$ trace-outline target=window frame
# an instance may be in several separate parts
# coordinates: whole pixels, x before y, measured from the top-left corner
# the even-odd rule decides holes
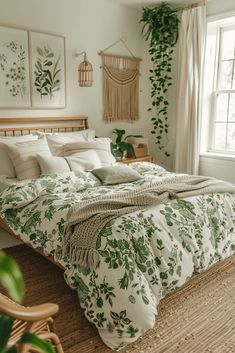
[[[228,131],[228,123],[229,125],[228,117],[227,113],[227,119],[224,123],[226,124],[226,134],[225,149],[215,149],[215,136],[216,126],[218,99],[219,94],[228,94],[235,93],[235,88],[227,89],[219,89],[219,82],[221,69],[222,55],[222,43],[223,45],[222,37],[223,33],[227,30],[234,29],[235,31],[235,17],[233,23],[222,24],[218,24],[217,28],[216,39],[216,45],[214,63],[213,86],[213,90],[211,96],[211,101],[210,116],[209,125],[211,130],[211,134],[209,134],[208,139],[208,152],[211,153],[217,154],[230,155],[235,157],[235,149],[231,150],[227,149]],[[235,72],[235,45],[234,48],[234,53],[233,59],[232,73],[232,77],[231,79],[233,83]],[[229,102],[228,107],[229,109]]]
[[[204,79],[202,83],[201,118],[199,123],[200,133],[200,156],[213,156],[218,158],[235,160],[235,150],[216,149],[214,144],[216,121],[216,110],[215,103],[217,99],[216,93],[222,93],[222,90],[218,90],[218,83],[219,77],[218,73],[219,67],[219,58],[221,58],[221,50],[222,46],[221,35],[221,30],[231,27],[235,27],[235,12],[227,12],[222,15],[207,17],[207,31],[205,57],[203,72],[204,72]],[[229,90],[225,90],[227,94]],[[233,94],[233,88],[231,91]],[[227,125],[228,118],[226,122]]]

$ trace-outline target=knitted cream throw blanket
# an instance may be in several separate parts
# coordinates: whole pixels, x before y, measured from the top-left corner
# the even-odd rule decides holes
[[[96,248],[96,242],[99,233],[106,224],[111,220],[120,216],[143,209],[149,206],[165,203],[173,199],[180,198],[184,198],[206,194],[214,193],[227,192],[235,193],[235,185],[215,179],[207,177],[185,175],[181,175],[173,179],[163,182],[156,182],[147,186],[145,185],[131,191],[127,191],[115,194],[102,195],[90,200],[86,200],[74,206],[70,211],[68,217],[68,221],[65,228],[65,233],[62,246],[63,255],[68,256],[72,264],[79,264],[86,267],[95,268],[99,265],[99,254]]]

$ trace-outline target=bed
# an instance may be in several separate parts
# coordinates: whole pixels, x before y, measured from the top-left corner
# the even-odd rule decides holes
[[[78,131],[88,129],[88,116],[69,116],[67,117],[41,117],[13,118],[0,118],[0,136],[21,136],[40,131],[45,133],[74,131]],[[5,222],[0,217],[0,228],[7,232],[16,239],[19,240],[19,236],[17,236]],[[45,257],[59,267],[63,269],[62,265],[54,260],[52,256]],[[40,255],[44,256],[43,249],[35,248],[34,250],[40,254]],[[28,246],[32,247],[28,242]]]
[[[202,194],[185,198],[178,198],[122,215],[109,221],[97,236],[96,249],[99,254],[100,260],[98,267],[92,267],[71,263],[68,255],[63,253],[62,249],[66,220],[71,209],[81,202],[91,203],[102,195],[116,195],[135,190],[141,187],[147,187],[152,183],[173,182],[186,176],[171,173],[152,163],[133,163],[130,168],[139,173],[142,177],[134,182],[112,185],[103,185],[91,172],[69,173],[41,176],[34,181],[25,182],[21,187],[14,185],[2,192],[0,199],[1,213],[2,217],[1,226],[43,255],[65,270],[65,278],[69,286],[77,291],[81,305],[88,320],[96,326],[104,343],[112,349],[118,351],[141,336],[145,331],[153,327],[155,323],[159,301],[169,293],[181,287],[189,278],[231,255],[235,252],[235,194],[227,191]]]

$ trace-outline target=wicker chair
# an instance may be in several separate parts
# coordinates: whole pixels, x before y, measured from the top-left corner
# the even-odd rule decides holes
[[[9,347],[10,346],[14,345],[24,332],[36,333],[39,337],[52,343],[57,353],[64,353],[62,346],[58,337],[54,332],[53,325],[53,321],[52,317],[57,313],[59,309],[58,305],[49,303],[31,307],[25,307],[16,303],[4,295],[0,293],[0,314],[3,314],[15,319],[9,343]],[[24,344],[19,347],[19,353],[39,352],[34,348],[29,346]]]

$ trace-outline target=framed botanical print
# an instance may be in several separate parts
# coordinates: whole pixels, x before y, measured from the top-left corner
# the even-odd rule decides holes
[[[30,60],[31,82],[32,108],[64,108],[66,103],[65,99],[65,41],[64,37],[34,32],[29,32],[30,42]]]
[[[0,26],[0,98],[0,108],[27,108],[31,106],[30,93],[29,66],[28,32],[24,30]]]

